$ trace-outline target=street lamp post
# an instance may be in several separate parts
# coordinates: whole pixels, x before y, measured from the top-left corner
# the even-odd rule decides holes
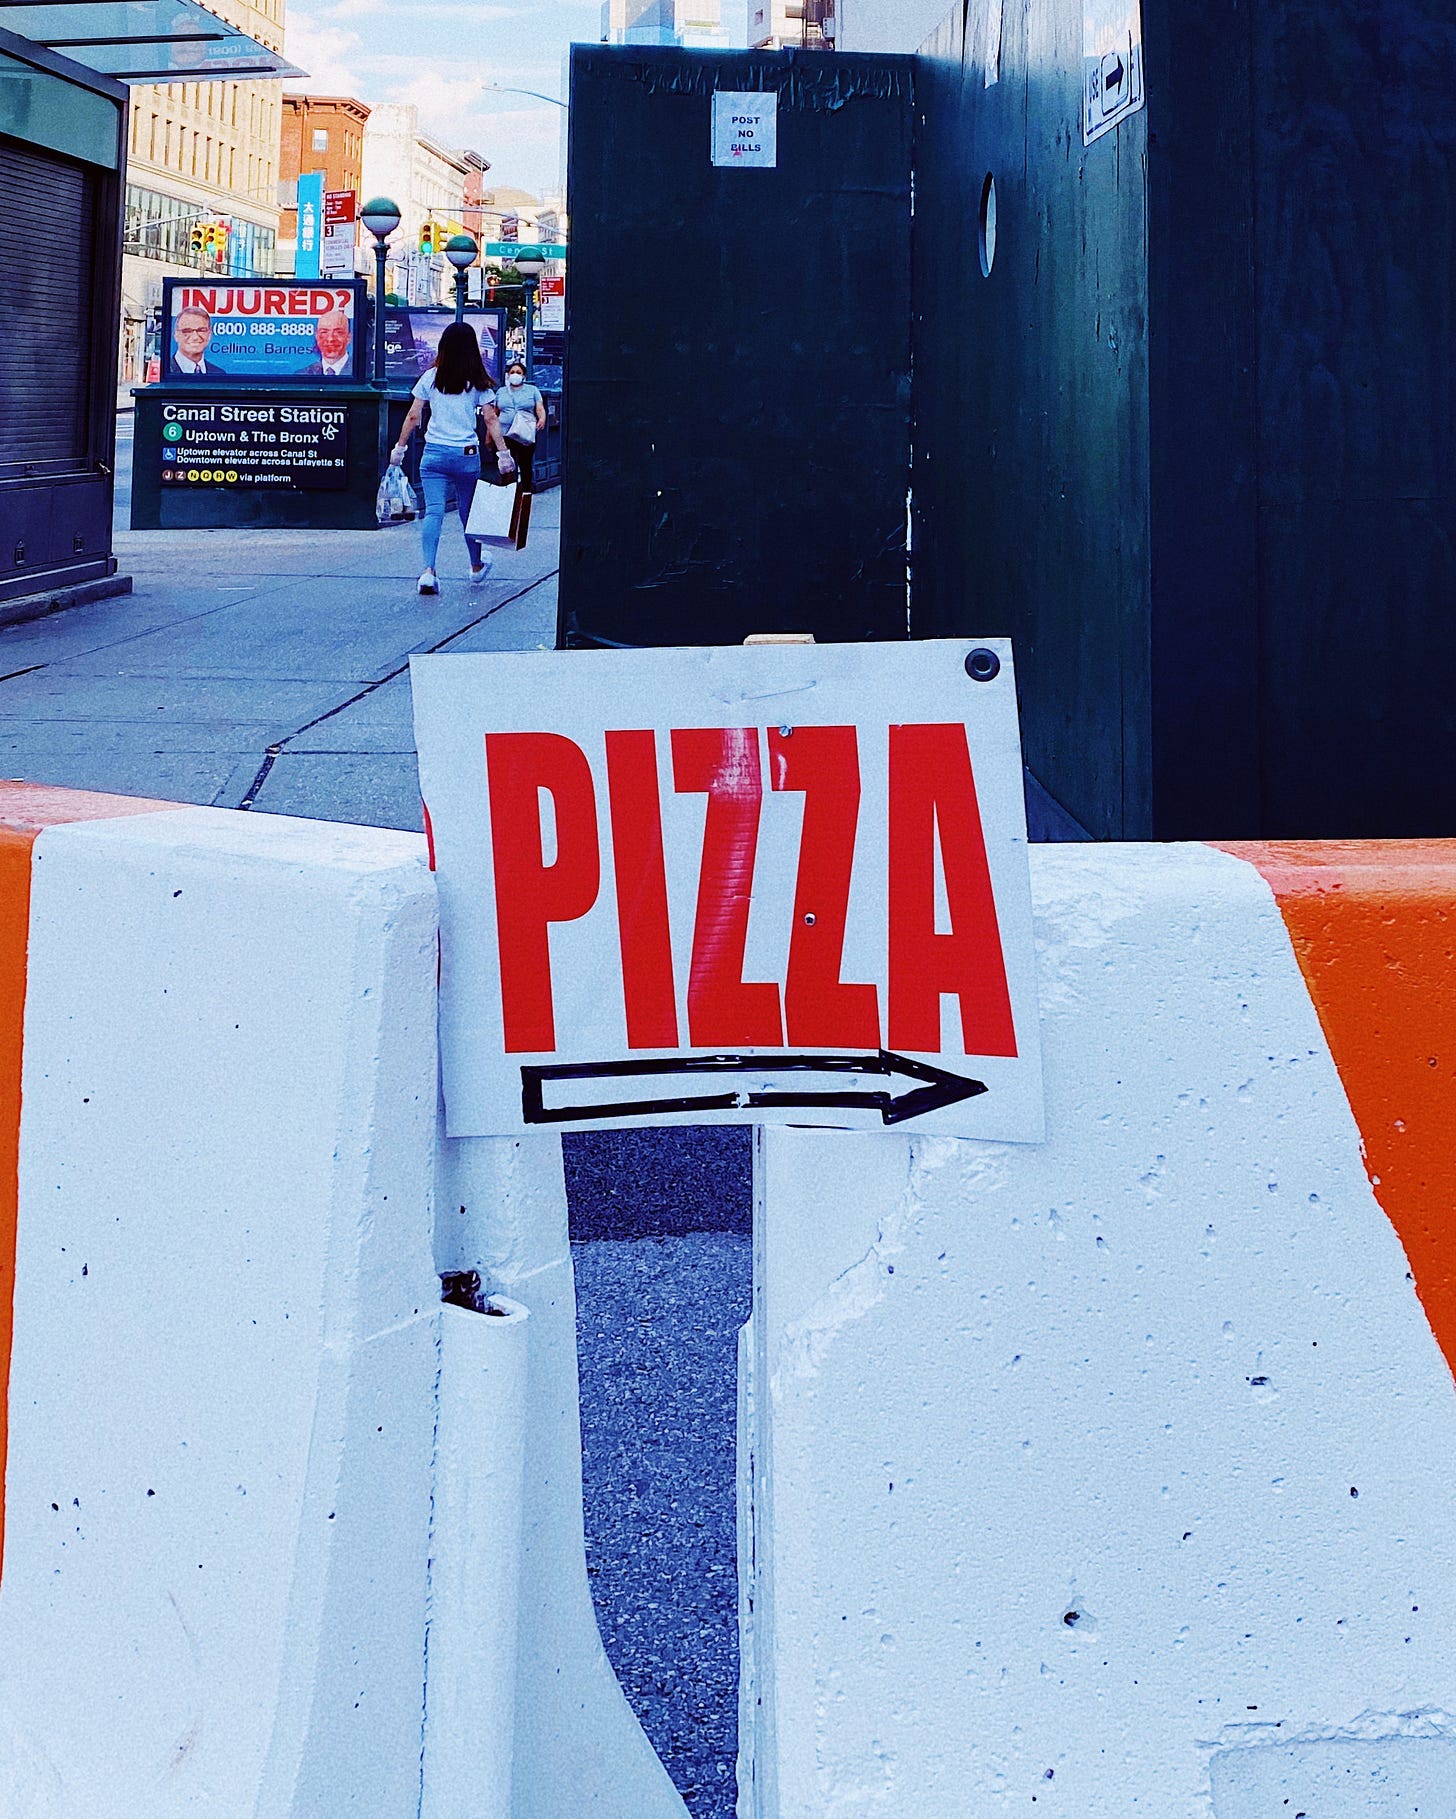
[[[466,273],[469,267],[475,263],[479,250],[477,241],[468,233],[461,233],[451,237],[445,245],[445,257],[454,268],[455,306],[455,319],[457,323],[463,321],[466,292]]]
[[[551,96],[538,91],[501,84],[497,82],[490,82],[482,85],[485,91],[495,93],[524,95],[550,104],[569,112],[568,104],[557,97]]]
[[[397,203],[382,195],[367,202],[361,212],[361,219],[375,240],[376,269],[373,380],[376,386],[384,387],[386,381],[385,324],[384,316],[385,294],[386,243],[389,235],[398,227],[401,217]]]
[[[533,329],[536,291],[545,263],[545,259],[526,253],[517,256],[514,262],[521,276],[525,292],[525,352],[527,382],[533,381]]]

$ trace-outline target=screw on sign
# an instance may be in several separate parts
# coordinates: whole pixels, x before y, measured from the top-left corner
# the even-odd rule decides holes
[[[452,1134],[506,1134],[535,1126],[720,1121],[819,1123],[878,1130],[894,1124],[1027,1141],[1041,1137],[1041,1091],[1020,758],[1009,648],[932,642],[902,646],[801,646],[617,653],[509,653],[414,660],[417,747],[442,913],[442,1025],[447,1113]]]

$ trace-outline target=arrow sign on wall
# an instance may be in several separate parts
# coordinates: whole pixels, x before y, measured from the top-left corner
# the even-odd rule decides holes
[[[886,1127],[985,1093],[987,1085],[902,1055],[883,1050],[859,1055],[823,1054],[723,1055],[521,1067],[523,1119],[527,1124],[560,1123],[612,1117],[632,1118],[665,1113],[696,1113],[729,1109],[804,1108],[822,1112],[834,1108],[878,1111]],[[801,1090],[735,1089],[726,1092],[548,1107],[544,1104],[544,1083],[648,1077],[744,1074],[758,1078],[786,1073],[847,1074],[924,1083],[897,1094],[892,1086],[858,1091],[815,1090],[809,1082]]]

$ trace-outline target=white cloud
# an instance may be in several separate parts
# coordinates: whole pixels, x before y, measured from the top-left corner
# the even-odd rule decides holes
[[[309,74],[301,86],[315,92],[352,95],[371,106],[393,102],[416,105],[422,131],[446,145],[472,147],[491,162],[491,181],[545,193],[559,186],[563,115],[559,106],[489,89],[488,84],[537,90],[548,96],[562,92],[564,53],[572,35],[582,35],[581,18],[598,10],[574,0],[532,0],[531,5],[453,0],[307,0],[302,4],[289,6],[286,54]]]
[[[346,29],[320,24],[305,13],[291,9],[286,28],[285,55],[307,72],[307,78],[297,86],[320,93],[361,96],[361,82],[355,66],[355,57],[360,41],[357,34]]]
[[[399,0],[336,0],[321,15],[326,19],[341,20],[380,14],[407,23],[412,27],[425,21],[468,20],[474,22],[497,21],[521,16],[522,8],[508,5],[479,4],[476,0],[409,0],[408,6],[402,6]]]

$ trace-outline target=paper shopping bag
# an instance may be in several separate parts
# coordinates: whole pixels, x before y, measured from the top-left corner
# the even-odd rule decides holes
[[[477,485],[465,529],[468,535],[488,545],[509,548],[515,547],[515,502],[520,487],[495,485],[483,482]]]
[[[512,532],[514,547],[518,550],[524,549],[527,541],[532,499],[531,492],[518,488],[517,504],[512,516]]]

